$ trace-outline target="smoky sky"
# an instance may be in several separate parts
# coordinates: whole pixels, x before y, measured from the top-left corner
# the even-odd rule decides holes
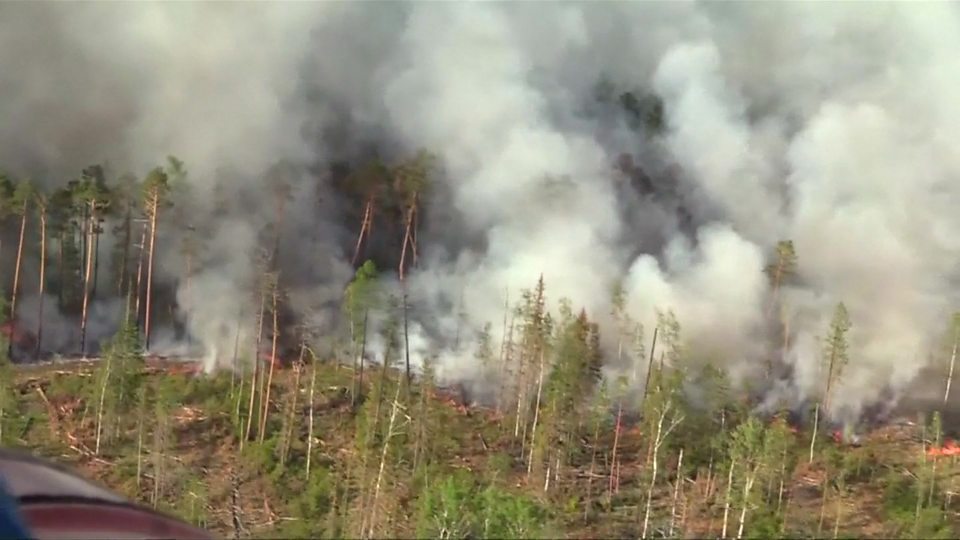
[[[309,324],[331,326],[343,285],[351,277],[350,249],[358,228],[355,206],[335,183],[330,163],[355,164],[376,156],[389,163],[426,147],[440,158],[425,202],[420,264],[407,281],[415,311],[415,356],[439,351],[442,376],[468,378],[477,371],[471,350],[450,345],[453,334],[473,335],[488,322],[499,341],[504,302],[544,276],[551,305],[566,297],[602,323],[606,342],[616,340],[609,314],[612,285],[624,281],[630,314],[652,332],[657,310],[674,310],[691,355],[724,364],[737,381],[759,375],[771,354],[770,286],[762,271],[779,239],[793,239],[799,256],[797,275],[784,289],[781,302],[793,337],[785,359],[794,375],[788,394],[802,397],[822,391],[822,342],[834,306],[842,300],[852,314],[851,355],[836,410],[856,412],[885,386],[902,387],[937,356],[947,315],[957,308],[960,178],[960,10],[953,4],[721,3],[656,2],[562,3],[142,3],[6,3],[0,7],[0,164],[11,173],[55,186],[93,162],[141,175],[173,153],[187,164],[189,188],[161,226],[159,278],[174,287],[181,315],[212,361],[232,347],[237,320],[255,311],[256,253],[277,220],[271,185],[280,174],[291,187],[280,234],[287,303]],[[628,91],[657,98],[662,118],[658,129],[637,125],[625,108],[596,98],[602,81],[616,97]],[[192,265],[189,289],[179,247],[186,223],[202,231],[204,251]],[[388,267],[383,284],[397,286]],[[378,247],[395,250],[396,238]]]

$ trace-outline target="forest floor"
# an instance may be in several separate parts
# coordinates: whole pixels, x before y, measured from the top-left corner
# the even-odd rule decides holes
[[[137,421],[131,415],[104,423],[100,452],[96,454],[96,415],[94,411],[94,364],[40,366],[16,371],[22,423],[14,439],[15,446],[74,468],[82,475],[144,504],[153,505],[156,470],[164,475],[155,507],[203,526],[224,537],[233,537],[235,505],[240,507],[241,535],[261,538],[318,535],[316,522],[325,521],[336,503],[338,484],[355,458],[356,413],[348,394],[353,371],[325,365],[318,369],[313,406],[315,443],[312,456],[314,472],[309,480],[304,471],[308,413],[306,385],[301,378],[287,463],[277,463],[277,448],[285,441],[272,436],[263,443],[247,442],[240,449],[234,421],[233,379],[228,374],[216,377],[154,371],[147,378],[168,378],[176,392],[171,441],[160,451],[155,451],[157,440],[141,424],[151,421],[151,412]],[[548,509],[551,533],[573,538],[638,537],[644,513],[646,443],[638,427],[626,425],[619,442],[619,485],[611,486],[609,456],[613,433],[599,435],[594,459],[572,464],[554,480],[565,484],[562,490],[544,496],[542,482],[531,480],[510,426],[491,409],[463,407],[448,394],[438,393],[430,398],[437,411],[437,429],[432,436],[438,461],[448,470],[461,470],[524,495]],[[915,426],[891,423],[865,435],[859,448],[844,446],[824,435],[821,446],[848,455],[855,471],[842,488],[824,490],[832,475],[818,459],[809,464],[803,455],[780,489],[767,486],[777,496],[766,504],[781,506],[783,518],[779,533],[794,537],[891,537],[909,534],[904,510],[896,507],[892,484],[918,477],[913,472],[925,455]],[[669,529],[681,537],[720,537],[723,528],[725,472],[701,468],[676,483],[676,459],[668,464],[651,505],[660,537]],[[392,534],[413,536],[416,506],[408,488],[393,486]],[[284,405],[295,384],[292,370],[280,370],[275,373],[273,396],[276,400],[272,432],[283,432]],[[940,483],[948,496],[941,510],[951,524],[960,524],[960,517],[951,500],[957,478],[957,457],[942,458]],[[736,536],[740,507],[729,509],[727,536]],[[800,432],[794,444],[806,448],[810,441]],[[232,502],[235,489],[240,500]]]

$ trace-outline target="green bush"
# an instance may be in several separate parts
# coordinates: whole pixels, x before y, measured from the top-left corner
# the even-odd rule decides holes
[[[547,516],[544,510],[530,498],[513,494],[491,485],[483,488],[478,485],[473,475],[462,471],[458,471],[436,481],[421,493],[418,508],[417,536],[424,538],[455,538],[472,537],[495,538],[535,538],[544,534]]]

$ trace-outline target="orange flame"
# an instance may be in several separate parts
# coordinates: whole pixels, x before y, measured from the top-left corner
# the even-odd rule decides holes
[[[960,455],[960,447],[954,440],[948,440],[940,447],[931,447],[927,450],[927,454],[931,456],[955,456]]]

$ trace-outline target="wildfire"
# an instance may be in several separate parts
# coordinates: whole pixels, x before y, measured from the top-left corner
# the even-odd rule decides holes
[[[960,455],[960,446],[954,441],[948,439],[941,447],[931,447],[927,450],[927,454],[931,456],[955,456]]]

